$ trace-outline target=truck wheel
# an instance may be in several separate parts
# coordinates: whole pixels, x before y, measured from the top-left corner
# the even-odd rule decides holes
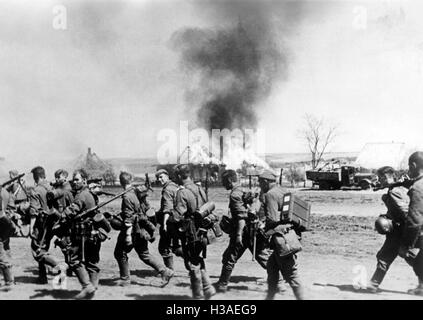
[[[326,181],[319,181],[319,189],[322,190],[328,190],[329,188],[330,187],[328,182]]]
[[[333,184],[333,189],[336,190],[337,190],[341,189],[342,185],[342,183],[340,182],[336,183]]]
[[[364,180],[363,180],[359,182],[359,186],[362,190],[366,190],[370,189],[370,183],[368,181]]]

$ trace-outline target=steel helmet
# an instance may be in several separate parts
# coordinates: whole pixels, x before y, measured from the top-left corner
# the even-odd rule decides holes
[[[385,216],[380,216],[376,219],[375,224],[375,228],[378,233],[383,234],[387,234],[392,232],[393,230],[393,221]]]

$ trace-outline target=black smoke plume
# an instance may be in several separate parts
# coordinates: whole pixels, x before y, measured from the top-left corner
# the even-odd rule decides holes
[[[182,67],[188,74],[189,81],[185,95],[191,113],[195,110],[197,125],[210,129],[256,128],[261,106],[270,93],[275,80],[286,72],[286,58],[273,32],[271,22],[271,14],[258,6],[242,7],[238,11],[236,5],[231,4],[229,22],[226,27],[206,28],[185,28],[174,33],[171,40],[172,45],[180,54]],[[229,4],[221,3],[220,13],[224,11]]]

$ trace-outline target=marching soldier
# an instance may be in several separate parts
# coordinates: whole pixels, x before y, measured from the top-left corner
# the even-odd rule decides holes
[[[67,170],[59,169],[54,174],[56,182],[53,185],[53,189],[48,192],[47,195],[48,204],[52,206],[56,210],[60,213],[64,211],[66,207],[68,207],[73,203],[74,199],[72,192],[72,188],[69,182],[67,180],[68,174]]]
[[[75,201],[72,192],[72,188],[70,184],[67,180],[68,176],[68,172],[63,169],[59,169],[54,173],[55,181],[56,182],[52,183],[53,189],[47,193],[47,199],[49,203],[49,206],[56,210],[59,215],[62,215],[65,209],[71,205]],[[64,223],[58,225],[54,232],[57,238],[54,242],[55,246],[59,246],[63,253],[65,257],[65,261],[69,260],[68,259],[69,249],[70,244],[71,228],[70,223]],[[66,276],[71,276],[72,272],[70,268],[67,268]]]
[[[7,205],[13,209],[17,210],[18,212],[20,211],[20,207],[29,201],[28,200],[27,191],[25,186],[25,182],[22,177],[21,179],[10,184],[6,189],[9,193],[10,195],[9,202]],[[17,170],[11,170],[10,172],[9,170],[9,175],[10,179],[16,178],[19,174]]]
[[[124,194],[122,198],[121,217],[123,221],[123,225],[118,237],[114,252],[114,256],[118,263],[120,272],[120,277],[119,286],[130,286],[130,276],[128,258],[128,253],[134,248],[140,259],[146,264],[159,272],[165,285],[170,281],[174,274],[174,271],[168,268],[149,252],[148,247],[148,241],[154,240],[154,227],[147,219],[145,210],[147,209],[144,200],[142,204],[137,196],[135,189]],[[121,185],[125,190],[131,187],[132,175],[126,172],[121,172],[119,177]]]
[[[0,197],[0,268],[2,272],[4,280],[4,284],[0,288],[1,291],[10,291],[13,287],[15,283],[14,278],[12,271],[12,265],[10,260],[11,256],[10,251],[10,237],[14,232],[14,226],[11,222],[9,218],[5,214],[3,208],[2,197]]]
[[[263,206],[266,219],[265,224],[265,228],[266,234],[270,236],[270,247],[273,251],[267,263],[268,281],[268,288],[267,299],[273,299],[277,291],[277,286],[280,272],[285,280],[292,287],[295,297],[300,300],[304,298],[303,288],[299,279],[296,252],[301,251],[301,246],[299,242],[296,227],[293,223],[282,223],[280,220],[280,212],[283,203],[284,191],[280,186],[276,184],[276,176],[270,172],[266,171],[259,176],[260,187],[263,193]]]
[[[21,228],[23,224],[28,222],[27,220],[28,216],[27,213],[29,206],[28,192],[23,178],[18,179],[20,180],[15,181],[8,186],[7,186],[6,190],[9,194],[9,198],[6,207],[6,212],[9,217],[16,226],[17,226],[16,231],[19,236],[24,236]],[[19,174],[17,170],[10,170],[9,175],[10,179],[16,178]]]
[[[47,181],[46,180],[45,169],[39,166],[32,169],[33,178],[35,182],[35,186],[32,191],[30,197],[30,205],[29,209],[31,220],[30,231],[31,239],[31,246],[33,257],[38,263],[39,268],[38,281],[39,284],[48,284],[46,265],[47,266],[57,269],[62,273],[64,271],[63,266],[58,264],[57,260],[49,254],[50,243],[53,237],[53,227],[59,217],[53,213],[52,215],[47,203],[47,193],[51,190]]]
[[[423,152],[414,152],[409,158],[409,175],[414,181],[408,192],[410,199],[408,214],[405,220],[404,229],[402,233],[400,251],[400,256],[406,259],[410,258],[410,252],[414,252],[418,248],[418,254],[414,257],[413,269],[418,279],[419,285],[414,289],[409,290],[409,293],[421,296],[423,296],[423,238],[422,234],[423,218]]]
[[[222,268],[219,280],[215,285],[218,292],[226,292],[229,281],[234,267],[236,263],[242,256],[244,252],[248,249],[253,253],[253,240],[250,236],[248,224],[250,223],[250,217],[255,216],[256,212],[249,212],[247,205],[244,201],[244,195],[245,191],[241,186],[238,180],[237,173],[233,170],[226,170],[222,175],[222,183],[227,190],[231,190],[229,198],[229,208],[232,219],[233,231],[230,235],[230,242],[222,257]],[[260,233],[257,236],[255,258],[262,268],[267,269],[267,262],[271,253],[266,245],[266,241]]]
[[[70,242],[69,252],[67,255],[67,262],[71,271],[75,273],[82,287],[81,292],[76,295],[74,299],[89,299],[93,298],[99,283],[99,275],[100,269],[98,265],[100,257],[101,242],[107,239],[107,234],[110,230],[110,225],[103,219],[99,222],[89,217],[78,218],[77,215],[96,207],[94,196],[92,195],[87,186],[88,175],[85,170],[81,169],[73,172],[73,182],[74,200],[72,204],[64,210],[62,217],[71,223]]]
[[[174,207],[174,203],[178,187],[174,182],[169,179],[169,173],[165,169],[161,169],[156,172],[156,176],[162,185],[163,187],[161,194],[160,210],[156,214],[157,222],[160,226],[159,233],[160,231],[160,238],[158,248],[160,253],[163,258],[164,264],[169,268],[173,270],[173,252],[178,251],[179,245],[176,233],[176,226],[168,221],[170,215]]]
[[[381,197],[387,208],[387,213],[379,217],[375,225],[379,233],[386,234],[386,239],[382,247],[377,254],[377,266],[375,271],[367,288],[370,293],[376,293],[379,291],[379,287],[392,263],[399,254],[401,234],[401,229],[404,225],[408,213],[409,199],[407,194],[408,190],[402,186],[389,188],[388,192]],[[377,174],[382,187],[391,184],[395,182],[395,171],[392,167],[386,166],[378,169]],[[386,231],[382,229],[382,224],[384,222],[392,224],[392,230]],[[411,259],[405,259],[409,264],[413,264]]]
[[[177,182],[180,186],[176,195],[175,205],[169,220],[172,223],[177,223],[179,226],[179,234],[181,242],[185,267],[189,271],[192,293],[194,299],[210,299],[216,292],[214,288],[211,284],[210,279],[206,271],[204,255],[208,240],[204,234],[199,234],[199,227],[196,223],[194,216],[197,209],[207,202],[205,191],[191,180],[189,168],[187,165],[178,165],[175,172]]]

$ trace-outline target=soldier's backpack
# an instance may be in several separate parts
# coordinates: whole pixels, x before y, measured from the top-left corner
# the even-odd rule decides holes
[[[215,208],[215,204],[204,197],[202,192],[200,186],[198,186],[198,195],[192,190],[187,188],[194,196],[196,200],[196,207],[195,211],[191,213],[191,217],[183,222],[182,231],[186,234],[188,242],[194,242],[198,241],[203,242],[204,245],[210,244],[213,237],[209,232],[209,231],[214,233],[215,237],[219,237],[223,234],[220,229],[218,216],[213,213]],[[199,206],[200,201],[199,196],[204,204],[201,206]]]
[[[304,231],[309,230],[310,224],[311,205],[294,194],[290,193],[284,193],[283,201],[280,212],[280,221],[284,223],[293,223],[299,230]]]

